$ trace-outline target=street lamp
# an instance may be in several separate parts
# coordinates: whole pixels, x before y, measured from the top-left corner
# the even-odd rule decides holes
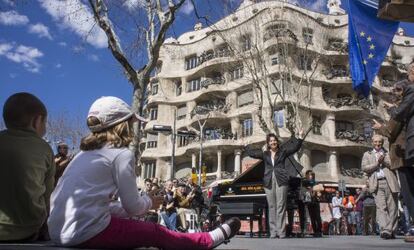
[[[171,134],[172,151],[171,158],[171,168],[170,179],[174,179],[175,165],[175,148],[176,138],[178,135],[181,136],[194,137],[195,133],[191,131],[176,131],[176,115],[174,110],[174,120],[173,127],[165,125],[154,125],[153,127],[153,131],[166,133]]]

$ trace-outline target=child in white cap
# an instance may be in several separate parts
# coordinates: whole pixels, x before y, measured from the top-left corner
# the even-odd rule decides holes
[[[144,215],[150,208],[155,209],[159,206],[158,199],[150,194],[140,195],[137,191],[135,169],[135,158],[133,152],[127,148],[133,137],[133,124],[137,118],[128,105],[120,99],[115,97],[102,97],[95,101],[90,108],[87,120],[87,124],[92,133],[83,138],[80,146],[81,152],[76,155],[67,168],[52,195],[51,200],[51,210],[48,225],[51,238],[56,244],[64,246],[76,246],[84,248],[109,248],[116,249],[125,248],[156,247],[164,249],[211,249],[233,237],[240,227],[240,221],[236,218],[232,218],[218,228],[211,232],[190,234],[171,231],[161,225],[129,219],[129,217]],[[119,196],[121,206],[116,209],[111,208],[111,199],[115,194]]]

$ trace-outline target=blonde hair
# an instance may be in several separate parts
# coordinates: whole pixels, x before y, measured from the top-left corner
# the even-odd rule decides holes
[[[81,140],[80,149],[84,151],[88,151],[102,148],[106,143],[116,148],[126,147],[132,142],[133,136],[133,128],[132,119],[128,119],[113,126],[98,132],[93,132],[88,135]],[[93,117],[88,117],[87,122],[88,127],[99,125],[101,123],[98,118],[91,116]]]

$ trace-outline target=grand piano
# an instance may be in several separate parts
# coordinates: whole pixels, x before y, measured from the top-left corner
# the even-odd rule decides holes
[[[213,189],[212,202],[217,205],[219,211],[225,219],[234,216],[238,217],[241,219],[249,219],[250,223],[250,236],[253,237],[253,221],[257,219],[259,227],[259,238],[264,232],[262,225],[262,218],[265,217],[266,221],[266,233],[268,230],[267,201],[263,186],[264,163],[261,161],[252,166],[231,182],[222,183]],[[288,199],[288,207],[295,208],[294,202],[299,195],[300,178],[292,178],[289,184]],[[290,157],[285,164],[291,176],[295,176],[304,168],[292,157]]]

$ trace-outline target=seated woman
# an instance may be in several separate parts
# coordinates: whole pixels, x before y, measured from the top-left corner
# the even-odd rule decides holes
[[[126,248],[155,247],[165,249],[211,249],[233,237],[240,227],[240,222],[237,218],[233,218],[211,232],[189,234],[174,232],[158,224],[128,219],[130,217],[144,215],[150,208],[157,209],[164,197],[151,194],[138,194],[135,171],[135,158],[133,153],[128,147],[133,137],[133,124],[136,120],[135,116],[128,105],[123,101],[115,97],[102,97],[94,102],[89,111],[87,124],[92,133],[81,140],[81,150],[71,162],[59,182],[51,197],[51,210],[48,225],[52,241],[61,246],[72,246],[84,248],[110,248],[115,249]],[[114,193],[118,195],[122,206],[122,210],[118,209],[116,214],[110,214],[115,210],[109,207]]]

